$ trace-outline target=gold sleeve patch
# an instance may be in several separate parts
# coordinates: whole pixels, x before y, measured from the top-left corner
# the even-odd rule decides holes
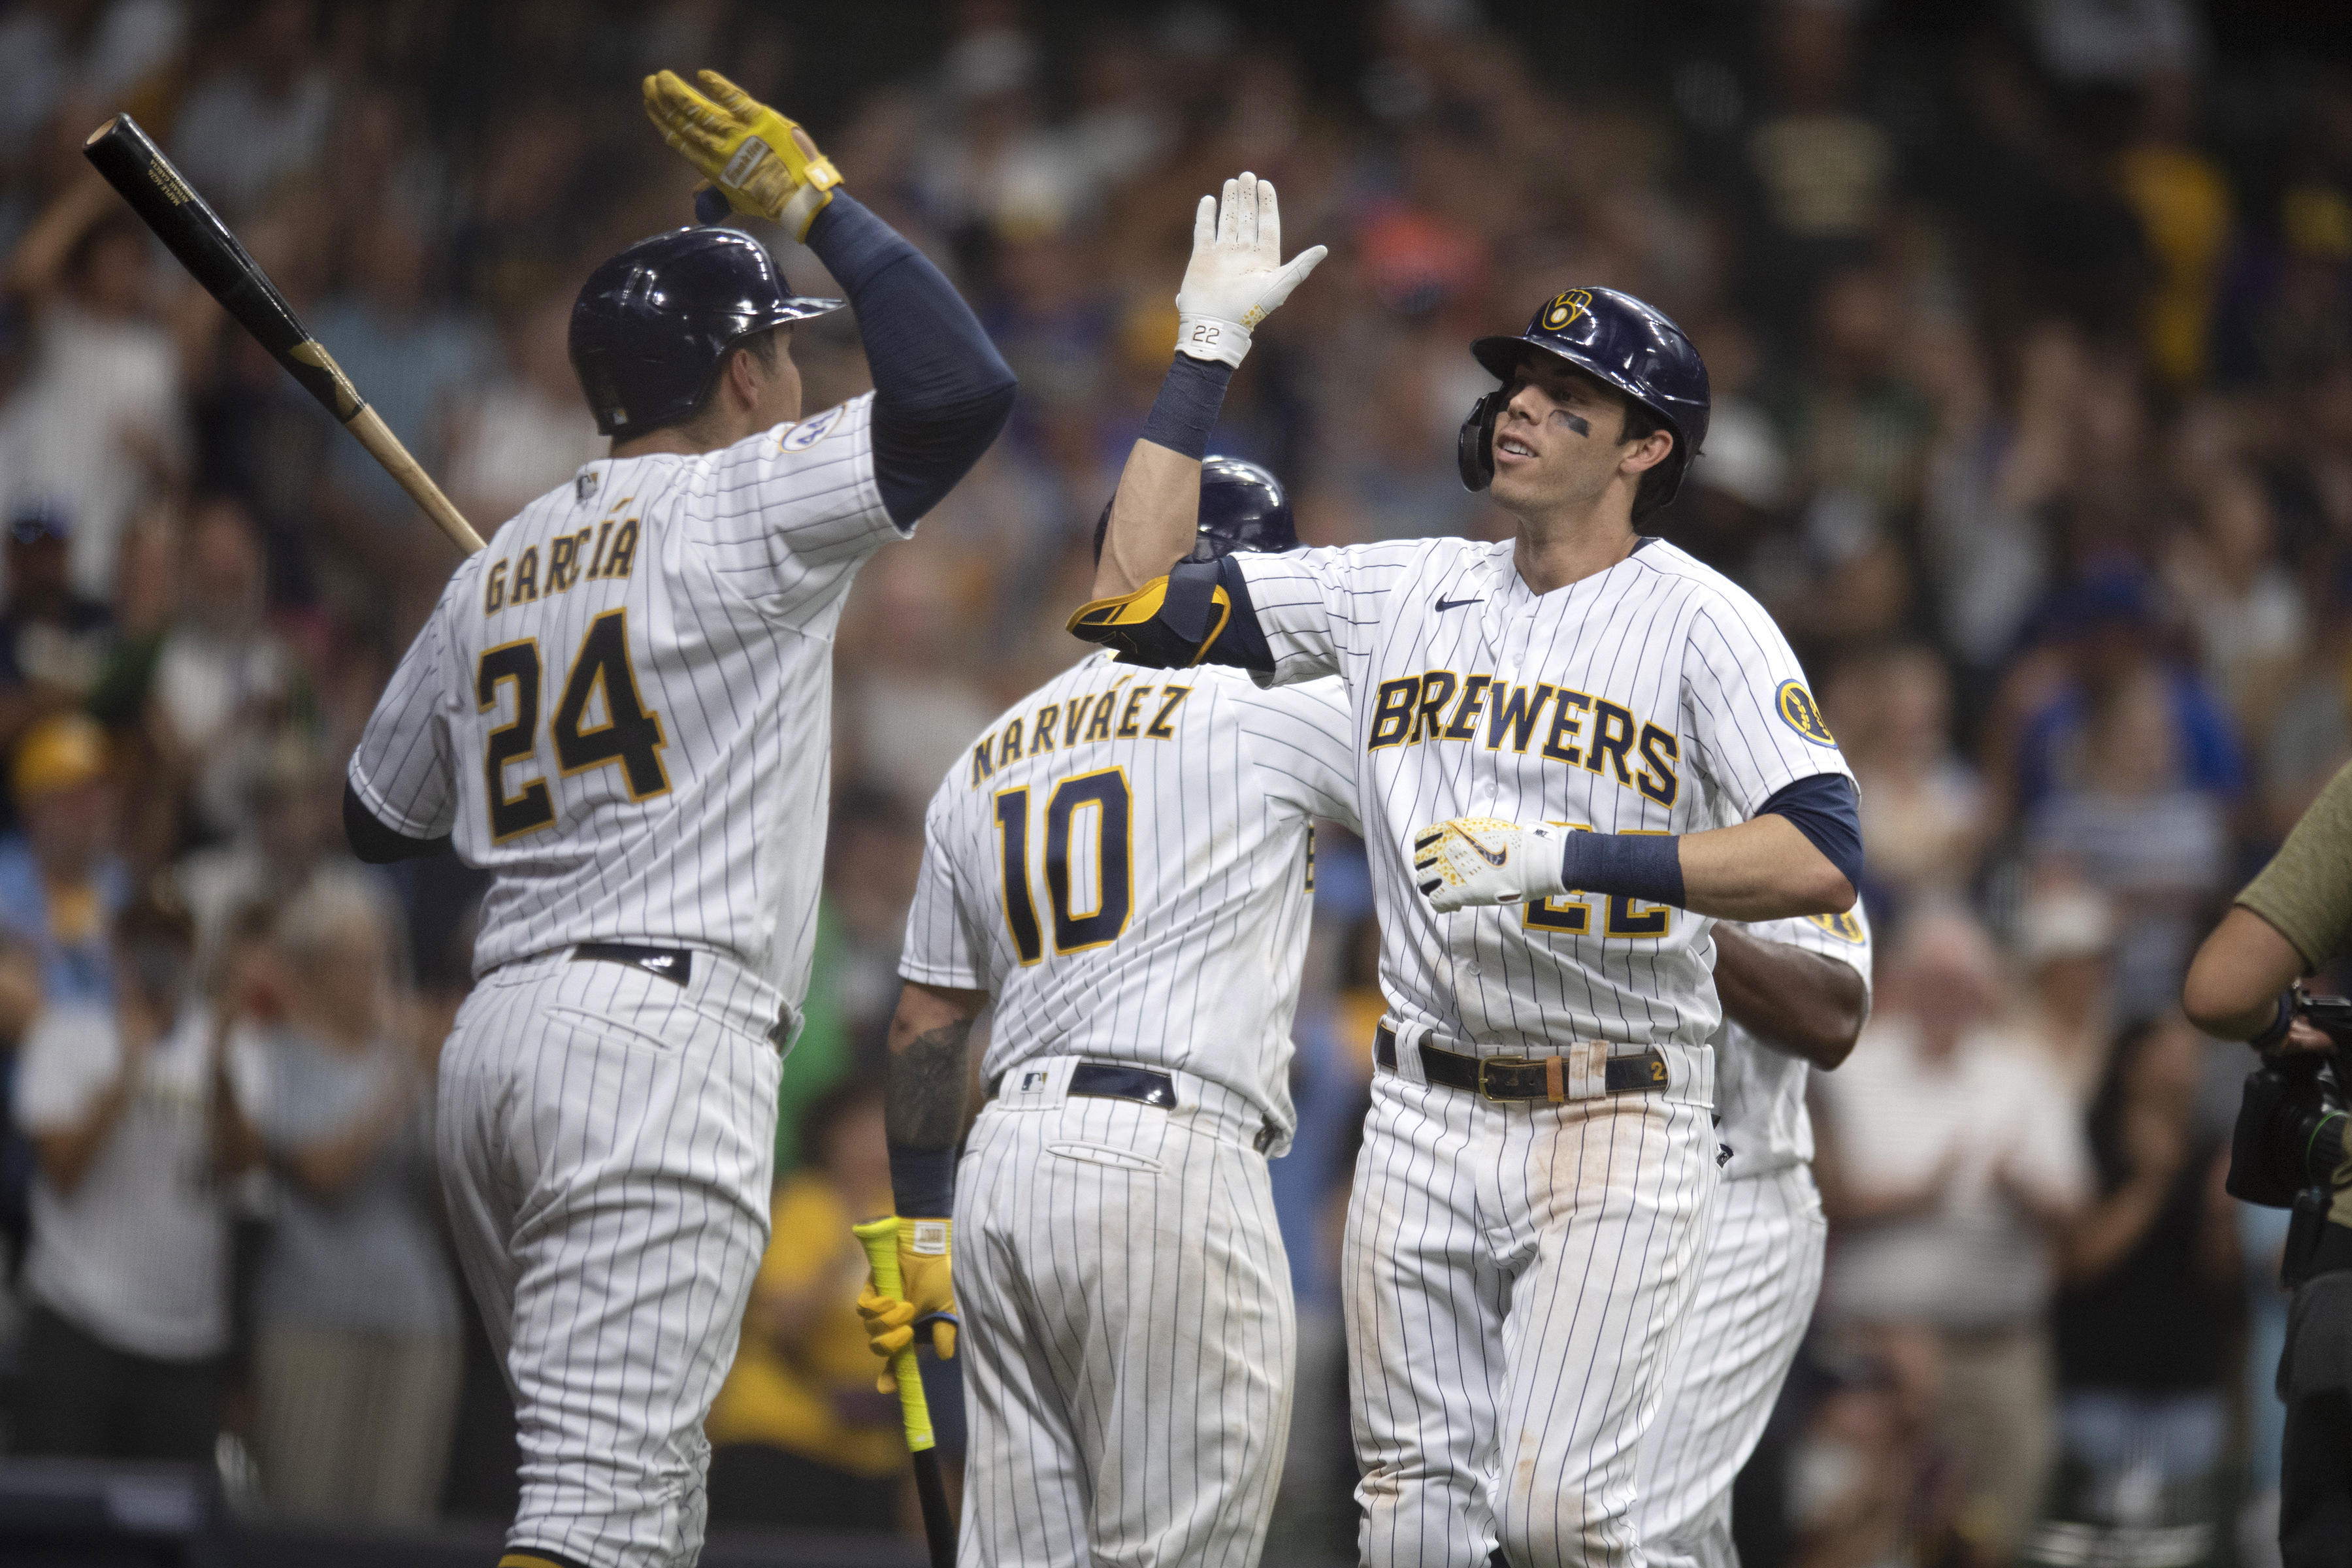
[[[1849,943],[1859,945],[1865,940],[1861,924],[1851,912],[1816,914],[1807,917],[1810,921],[1825,931]]]
[[[1792,679],[1781,682],[1776,692],[1776,708],[1782,720],[1811,743],[1832,748],[1836,743],[1813,698],[1801,682]]]

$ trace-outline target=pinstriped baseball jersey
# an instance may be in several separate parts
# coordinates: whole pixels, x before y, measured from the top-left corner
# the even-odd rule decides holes
[[[912,981],[994,993],[996,1011],[982,1073],[994,1078],[1037,1056],[1073,1056],[1192,1072],[1242,1094],[1287,1132],[1294,1120],[1286,1078],[1312,895],[1312,816],[1356,825],[1350,719],[1341,684],[1329,679],[1267,692],[1239,672],[1208,666],[1176,672],[1137,668],[1098,653],[1049,682],[994,722],[934,795],[900,973]]]
[[[1743,1027],[1727,1019],[1717,1038],[1717,1110],[1721,1120],[1717,1135],[1733,1152],[1722,1171],[1727,1181],[1811,1163],[1814,1153],[1813,1133],[1805,1100],[1809,1065],[1795,1056],[1761,1044]],[[1860,902],[1849,912],[1753,923],[1741,927],[1749,935],[1804,949],[1849,964],[1861,974],[1867,996],[1872,976],[1872,933]]]
[[[890,521],[875,483],[867,396],[712,453],[600,459],[526,508],[457,572],[373,713],[348,773],[363,803],[384,824],[417,838],[450,833],[462,858],[494,873],[474,958],[477,971],[585,941],[626,938],[730,952],[796,1004],[808,982],[826,817],[833,633],[856,568],[880,545],[912,533]]]
[[[1708,920],[1676,909],[1582,896],[1438,914],[1413,892],[1410,838],[1424,824],[1461,816],[1562,822],[1610,833],[1685,833],[1746,820],[1778,789],[1816,773],[1851,775],[1776,625],[1747,593],[1668,542],[1646,539],[1621,563],[1549,594],[1534,595],[1516,572],[1511,543],[1444,539],[1236,558],[1281,682],[1342,674],[1350,696],[1359,784],[1382,924],[1382,986],[1400,1018],[1491,1053],[1546,1048],[1570,1037],[1703,1045],[1719,1023]]]

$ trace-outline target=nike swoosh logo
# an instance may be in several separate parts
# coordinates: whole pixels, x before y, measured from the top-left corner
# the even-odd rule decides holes
[[[1508,852],[1497,853],[1489,850],[1466,830],[1457,829],[1462,838],[1466,842],[1492,865],[1499,868],[1506,865],[1508,858]]]
[[[1441,596],[1435,601],[1434,609],[1440,613],[1480,602],[1475,597],[1450,601]]]

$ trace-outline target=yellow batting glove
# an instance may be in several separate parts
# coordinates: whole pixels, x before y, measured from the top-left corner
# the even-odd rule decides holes
[[[873,1352],[887,1362],[911,1343],[919,1319],[934,1318],[930,1327],[934,1351],[942,1360],[954,1357],[957,1331],[951,1276],[952,1221],[948,1219],[901,1220],[898,1244],[902,1297],[881,1295],[870,1278],[856,1303]],[[886,1393],[896,1390],[896,1380],[887,1369],[877,1379],[877,1389]]]
[[[643,89],[647,114],[667,141],[724,195],[735,212],[782,223],[797,241],[803,239],[841,181],[840,174],[799,124],[754,100],[719,74],[706,69],[697,74],[709,97],[667,69],[645,79]]]

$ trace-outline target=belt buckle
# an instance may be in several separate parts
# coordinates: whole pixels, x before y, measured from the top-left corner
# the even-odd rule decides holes
[[[1476,1071],[1476,1091],[1482,1099],[1496,1103],[1506,1102],[1503,1097],[1491,1090],[1488,1086],[1488,1068],[1493,1067],[1517,1067],[1528,1065],[1533,1059],[1524,1055],[1508,1055],[1478,1058]]]

